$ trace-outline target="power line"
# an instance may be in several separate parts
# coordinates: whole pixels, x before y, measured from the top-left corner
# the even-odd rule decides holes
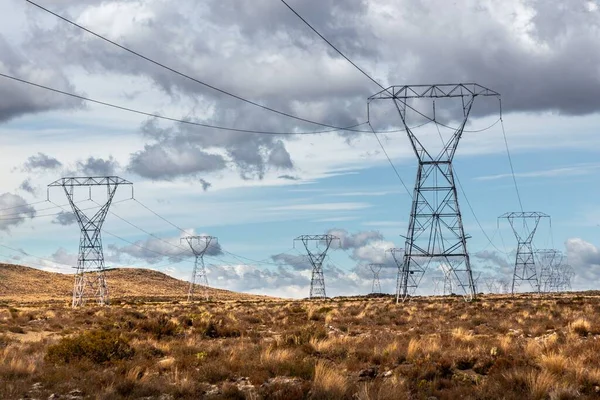
[[[263,109],[289,118],[308,123],[338,130],[343,128],[310,120],[305,118],[300,117],[266,106],[219,88],[190,76],[164,64],[150,58],[142,54],[103,36],[40,5],[30,0],[25,0],[30,4],[88,33],[113,45],[138,57],[167,70],[187,79],[202,85],[213,90],[231,97],[246,103]]]
[[[388,161],[395,173],[404,188],[411,199],[412,201],[413,197],[411,193],[401,177],[399,173],[388,154],[383,145],[377,134],[370,123],[369,121],[369,127],[371,127],[372,131]]]
[[[478,226],[490,245],[495,249],[501,253],[506,254],[506,253],[501,250],[493,244],[492,240],[484,229],[477,216],[466,194],[458,177],[459,176],[455,176],[455,178],[468,206]]]
[[[359,71],[375,84],[384,90],[385,88],[361,68],[350,59],[343,53],[334,45],[319,32],[307,21],[297,12],[284,0],[280,1],[288,8],[303,22],[315,33],[331,47]]]
[[[149,211],[156,216],[164,221],[177,229],[183,233],[187,234],[188,232],[185,231],[185,230],[171,222],[154,211],[145,205],[135,198],[132,199],[144,208]]]
[[[0,208],[0,212],[3,211],[8,210],[25,207],[44,203],[48,200],[44,200],[40,201],[31,203],[26,203],[26,204],[9,207],[8,207],[1,209]]]
[[[367,123],[365,122],[347,127],[333,127],[333,129],[307,132],[287,132],[267,131],[243,129],[227,127],[197,122],[165,116],[159,114],[147,112],[98,100],[83,96],[61,90],[2,73],[0,73],[0,76],[9,79],[32,86],[93,103],[125,111],[159,119],[191,125],[221,130],[246,133],[273,135],[303,135],[329,133],[344,130],[358,132],[369,132],[366,131],[352,129]],[[384,133],[391,133],[397,131],[390,131]]]
[[[4,247],[5,248],[22,254],[26,256],[35,258],[43,261],[50,262],[54,264],[56,264],[69,267],[72,268],[76,268],[70,265],[58,262],[45,258],[33,255],[21,249],[17,249],[0,243],[0,247]]]
[[[500,99],[500,119],[502,130],[504,141],[509,162],[511,172],[513,181],[517,196],[519,205],[522,213],[524,210],[519,190],[517,183],[515,172],[509,147],[506,134],[502,116],[502,107]]]

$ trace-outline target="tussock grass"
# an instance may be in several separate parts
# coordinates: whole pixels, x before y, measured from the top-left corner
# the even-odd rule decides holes
[[[473,303],[466,303],[459,298],[415,298],[404,304],[395,304],[391,298],[346,298],[315,302],[278,300],[216,301],[193,303],[139,299],[105,308],[70,309],[67,303],[3,303],[0,309],[0,398],[47,398],[53,393],[65,397],[72,390],[81,390],[85,396],[103,399],[157,398],[162,394],[183,399],[205,398],[207,391],[215,393],[214,398],[289,399],[450,399],[545,399],[598,398],[600,394],[600,369],[597,362],[600,351],[600,337],[595,327],[600,326],[600,294],[589,293],[576,295],[555,295],[543,297],[486,296]]]

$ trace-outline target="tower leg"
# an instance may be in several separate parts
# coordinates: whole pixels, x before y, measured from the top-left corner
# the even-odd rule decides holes
[[[420,161],[418,170],[405,248],[403,275],[398,296],[404,300],[416,290],[423,275],[433,261],[448,273],[448,278],[456,282],[449,282],[468,299],[472,299],[476,296],[469,257],[466,246],[466,238],[459,206],[452,168],[451,161],[432,161],[426,162]]]

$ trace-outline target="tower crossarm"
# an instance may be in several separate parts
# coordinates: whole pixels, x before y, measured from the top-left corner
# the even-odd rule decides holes
[[[132,185],[132,182],[126,180],[117,176],[105,176],[103,177],[100,176],[96,177],[64,177],[57,180],[48,185],[48,187],[67,186],[95,186],[118,185]]]
[[[457,83],[455,84],[407,85],[393,85],[369,97],[369,101],[381,99],[400,99],[423,98],[450,98],[463,97],[486,96],[495,96],[499,97],[500,93],[475,83]]]

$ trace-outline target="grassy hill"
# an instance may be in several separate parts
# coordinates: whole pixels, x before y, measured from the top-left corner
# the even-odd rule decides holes
[[[27,301],[46,300],[70,300],[73,290],[74,276],[70,274],[54,273],[24,266],[8,264],[0,264],[0,299],[7,300]],[[129,268],[108,269],[105,274],[111,299],[142,298],[184,299],[187,294],[189,283],[179,280],[157,271],[145,269]],[[240,293],[219,289],[209,288],[209,298],[216,300],[244,300],[263,299],[267,297]],[[197,293],[201,292],[199,287]]]

